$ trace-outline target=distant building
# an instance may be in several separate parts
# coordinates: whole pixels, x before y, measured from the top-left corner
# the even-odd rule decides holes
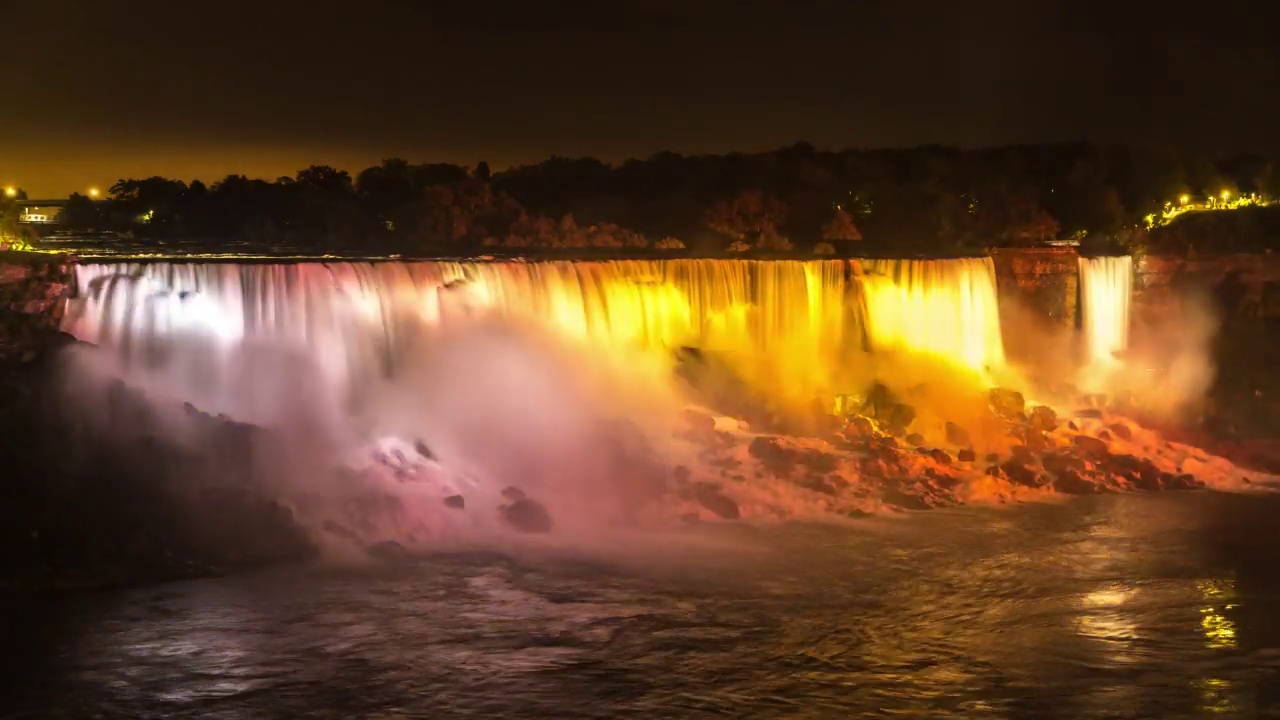
[[[31,224],[50,225],[59,223],[61,211],[67,201],[59,200],[29,200],[22,203],[18,220],[19,224]]]

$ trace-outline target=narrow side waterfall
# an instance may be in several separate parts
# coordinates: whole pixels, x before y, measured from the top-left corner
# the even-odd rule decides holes
[[[1133,269],[1131,257],[1127,256],[1079,258],[1081,297],[1086,364],[1099,370],[1105,370],[1117,362],[1117,353],[1123,352],[1128,346]]]
[[[996,369],[1006,363],[999,319],[994,263],[989,257],[950,260],[879,260],[868,262],[862,281],[869,317],[867,329],[873,349],[926,353],[982,374]]]

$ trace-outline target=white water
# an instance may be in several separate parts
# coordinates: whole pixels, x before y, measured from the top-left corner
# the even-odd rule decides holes
[[[1081,298],[1085,349],[1085,361],[1082,382],[1086,388],[1096,390],[1104,388],[1121,366],[1120,355],[1128,348],[1129,340],[1133,269],[1131,256],[1114,256],[1110,257],[1079,258]]]

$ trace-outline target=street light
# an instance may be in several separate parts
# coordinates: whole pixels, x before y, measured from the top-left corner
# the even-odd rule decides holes
[[[1221,193],[1221,197],[1223,201],[1227,201],[1231,194],[1229,190],[1224,189]]]
[[[1181,205],[1186,205],[1189,201],[1189,195],[1185,194],[1180,196],[1179,201]]]
[[[4,192],[6,197],[11,198],[16,197],[17,193],[17,189],[11,186],[5,188]]]
[[[88,193],[89,196],[96,199],[99,195],[99,191],[97,187],[89,188]]]

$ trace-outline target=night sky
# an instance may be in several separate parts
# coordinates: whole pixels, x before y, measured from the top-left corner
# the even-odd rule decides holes
[[[211,181],[231,172],[271,178],[316,163],[356,170],[388,156],[471,165],[484,158],[496,169],[557,154],[618,160],[666,149],[685,153],[764,150],[804,139],[828,149],[937,143],[970,146],[1065,140],[1153,142],[1193,152],[1280,151],[1280,2],[1143,3],[1024,0],[1013,2],[630,0],[299,3],[279,1],[239,2],[0,0],[6,101],[0,104],[0,180],[45,197],[111,185],[118,177],[154,175]]]

